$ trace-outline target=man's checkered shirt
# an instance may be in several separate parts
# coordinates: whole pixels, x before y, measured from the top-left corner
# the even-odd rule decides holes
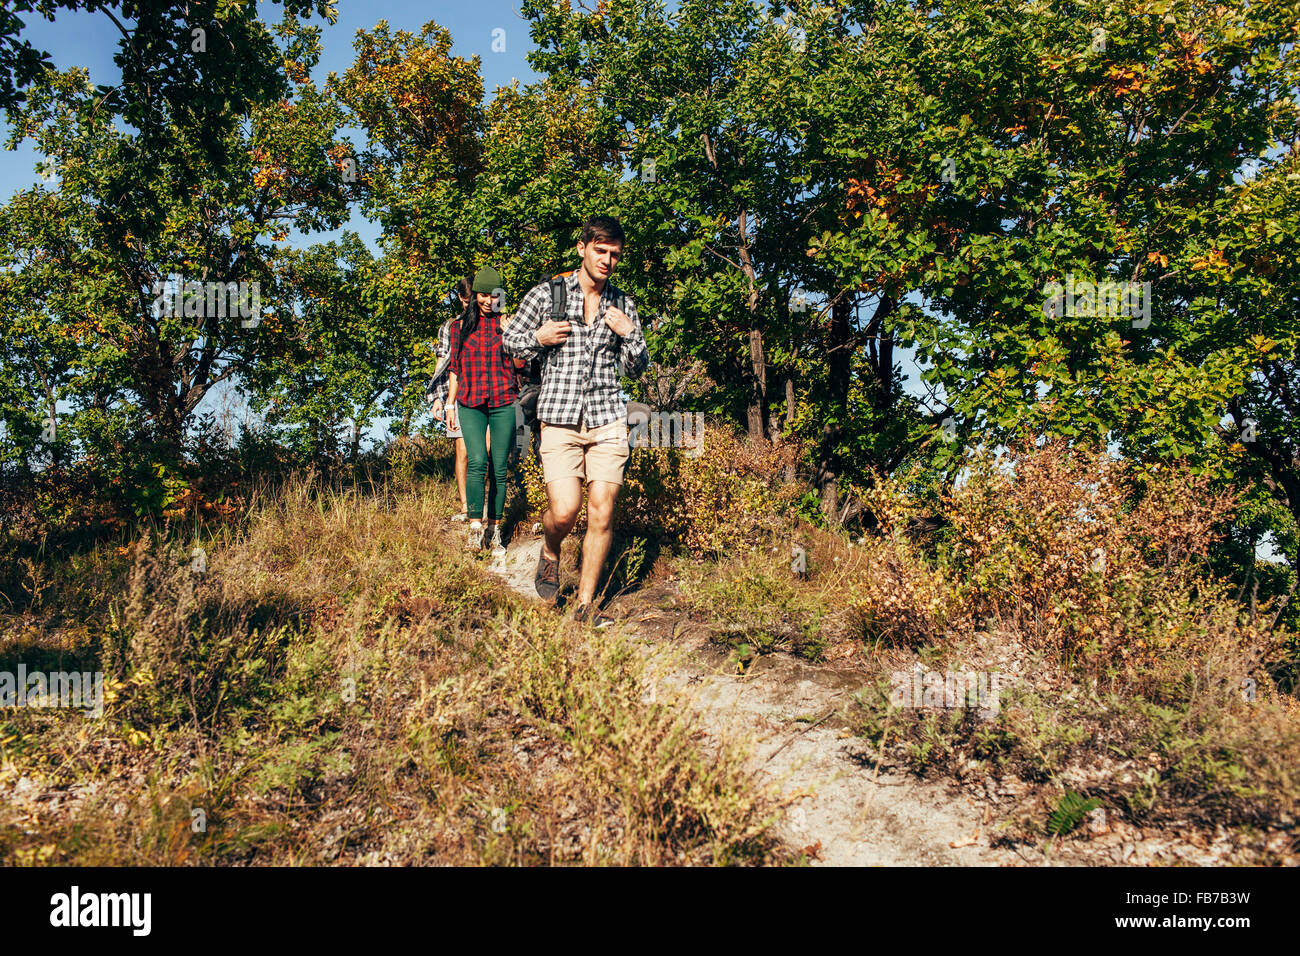
[[[435,353],[438,359],[435,373],[427,389],[428,396],[432,401],[445,403],[449,393],[448,373],[450,368],[451,328],[453,320],[449,320],[441,326]]]
[[[540,357],[543,377],[536,416],[545,424],[582,425],[591,428],[626,419],[626,405],[621,396],[618,373],[635,380],[648,367],[648,353],[635,305],[623,292],[607,282],[603,290],[597,316],[589,327],[585,322],[583,293],[576,273],[567,277],[566,317],[570,323],[570,333],[561,345],[546,347],[537,342],[536,332],[551,316],[551,292],[549,283],[541,283],[528,291],[513,318],[502,331],[506,354],[521,358]],[[605,310],[616,305],[630,318],[633,327],[628,336],[617,336],[604,321]]]

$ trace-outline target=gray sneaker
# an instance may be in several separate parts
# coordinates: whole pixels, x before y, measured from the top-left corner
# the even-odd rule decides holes
[[[507,552],[503,539],[500,524],[496,524],[492,530],[490,540],[490,547],[494,556],[504,556]]]

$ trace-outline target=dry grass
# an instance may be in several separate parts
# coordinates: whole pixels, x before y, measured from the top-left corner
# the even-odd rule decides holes
[[[170,533],[144,535],[124,548],[103,547],[53,571],[42,604],[0,621],[0,662],[76,660],[108,671],[110,692],[103,718],[28,709],[0,710],[0,860],[11,863],[130,864],[679,864],[768,862],[786,859],[767,833],[782,802],[752,785],[736,746],[704,738],[673,700],[649,701],[640,660],[623,645],[525,607],[464,553],[446,530],[454,492],[442,481],[366,496],[305,478],[256,500],[247,521],[199,542]],[[195,571],[194,547],[203,548],[206,567]]]
[[[461,551],[445,520],[455,510],[449,481],[417,481],[419,449],[405,449],[397,485],[345,490],[305,477],[255,495],[248,518],[200,538],[171,529],[56,560],[12,563],[25,606],[0,621],[0,666],[103,667],[112,679],[105,718],[36,710],[0,710],[0,861],[60,863],[720,863],[786,860],[768,835],[782,800],[751,785],[738,747],[702,737],[677,705],[647,698],[644,666],[630,648],[528,608]],[[857,542],[794,520],[804,488],[782,484],[782,459],[713,434],[700,459],[655,449],[633,459],[611,584],[630,587],[653,566],[678,581],[681,601],[744,661],[778,650],[856,666],[865,684],[850,713],[880,760],[917,771],[1029,781],[1043,800],[1067,790],[1095,797],[1129,822],[1292,827],[1300,804],[1300,706],[1282,688],[1295,686],[1295,635],[1269,628],[1271,607],[1246,612],[1206,567],[1233,502],[1184,471],[1139,484],[1117,463],[1057,447],[1014,453],[1016,482],[981,462],[963,487],[939,499],[943,529],[919,540],[911,520],[934,506],[904,476],[879,483],[868,496],[879,534]],[[918,666],[924,671],[1002,671],[1015,679],[990,720],[964,704],[945,709],[891,704],[890,673]],[[195,546],[204,548],[206,570],[192,571]],[[1022,827],[1029,837],[1045,822],[1041,812]]]

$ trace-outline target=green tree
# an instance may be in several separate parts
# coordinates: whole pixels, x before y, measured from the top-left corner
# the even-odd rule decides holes
[[[390,29],[384,20],[372,31],[359,31],[355,42],[356,60],[345,73],[330,75],[329,89],[354,123],[366,132],[368,146],[360,153],[358,183],[361,211],[381,225],[381,260],[366,271],[365,312],[348,334],[374,369],[384,411],[395,418],[395,431],[408,435],[412,418],[424,404],[425,385],[434,368],[433,344],[440,324],[448,317],[440,308],[450,289],[471,268],[481,229],[471,211],[476,178],[482,168],[483,93],[478,60],[451,56],[451,35],[432,21],[418,35]]]
[[[852,5],[859,56],[841,61],[846,77],[879,74],[878,107],[838,123],[845,146],[860,152],[860,173],[851,179],[854,222],[827,232],[816,246],[818,257],[888,281],[898,275],[926,304],[897,325],[929,366],[924,379],[947,399],[937,414],[953,414],[961,437],[997,441],[1026,432],[1099,442],[1110,434],[1135,458],[1172,458],[1205,448],[1252,348],[1247,327],[1218,324],[1211,334],[1203,322],[1219,296],[1222,248],[1206,246],[1229,209],[1244,162],[1265,153],[1262,169],[1285,162],[1295,135],[1295,4],[1220,5],[1196,15],[1162,2],[1082,5],[1034,4],[1012,11],[981,2]],[[1073,301],[1048,307],[1052,282],[1151,282],[1150,315],[1091,314]],[[940,460],[955,464],[964,441],[943,444]]]
[[[250,391],[249,408],[260,414],[280,442],[303,457],[324,465],[346,456],[355,458],[362,436],[381,410],[381,400],[393,385],[393,362],[385,338],[375,336],[372,312],[365,296],[372,287],[377,263],[357,234],[345,231],[341,240],[286,253],[280,264],[275,299],[281,306],[282,334],[241,377],[240,385]]]
[[[719,387],[718,404],[746,425],[752,437],[764,441],[769,433],[769,338],[782,336],[791,250],[798,247],[797,217],[790,210],[799,146],[787,127],[769,125],[778,112],[761,106],[761,94],[782,73],[791,54],[792,37],[753,4],[739,0],[686,0],[672,11],[652,0],[615,0],[590,13],[530,0],[523,5],[539,47],[532,64],[556,85],[591,95],[597,104],[591,135],[611,153],[610,165],[624,179],[618,209],[636,239],[624,268],[624,283],[664,324],[652,344],[660,354],[679,346],[702,361]]]
[[[248,6],[223,3],[130,3],[102,11],[119,33],[120,85],[93,87],[84,69],[42,73],[32,84],[23,105],[10,111],[13,144],[30,137],[47,157],[51,185],[20,191],[0,213],[0,306],[11,319],[0,333],[7,380],[29,380],[58,369],[52,392],[67,407],[59,426],[83,444],[81,451],[141,463],[179,460],[190,416],[212,387],[248,366],[276,335],[275,302],[256,292],[272,290],[278,247],[292,227],[306,231],[339,226],[350,195],[336,137],[342,115],[306,76],[319,54],[318,30],[300,23],[298,14],[314,11],[332,20],[330,5],[287,0],[278,39]],[[244,316],[230,294],[232,282],[246,312],[262,305],[270,315]],[[42,416],[29,401],[27,419]]]

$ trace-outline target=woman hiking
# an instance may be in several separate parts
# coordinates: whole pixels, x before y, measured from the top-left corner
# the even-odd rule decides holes
[[[447,422],[450,429],[459,425],[467,452],[467,515],[470,523],[467,538],[468,548],[483,549],[486,537],[494,553],[501,554],[505,549],[500,528],[507,488],[507,461],[517,420],[514,405],[517,395],[515,368],[522,365],[522,360],[512,360],[503,350],[501,334],[502,319],[497,293],[503,291],[500,274],[491,266],[483,266],[475,276],[472,285],[472,300],[464,313],[451,324],[452,358],[448,374]],[[493,490],[486,530],[484,526],[485,495],[484,482],[489,456],[490,436]]]

